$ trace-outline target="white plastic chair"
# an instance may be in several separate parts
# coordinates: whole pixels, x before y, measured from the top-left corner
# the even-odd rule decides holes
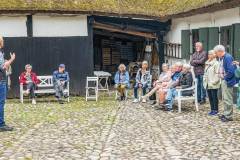
[[[88,101],[90,99],[96,99],[94,100],[98,101],[98,86],[99,80],[98,82],[98,77],[87,77],[86,80],[86,101]],[[94,96],[93,94],[92,96],[90,90],[94,90],[95,92]]]
[[[178,111],[180,114],[181,110],[181,105],[182,101],[190,100],[194,100],[195,105],[196,109],[196,111],[199,111],[198,105],[197,94],[197,83],[198,83],[194,73],[193,68],[191,70],[192,73],[193,83],[191,87],[183,89],[176,89],[177,93],[177,97],[174,99],[177,101],[178,105]],[[182,96],[182,92],[184,91],[193,91],[193,95],[191,96]]]

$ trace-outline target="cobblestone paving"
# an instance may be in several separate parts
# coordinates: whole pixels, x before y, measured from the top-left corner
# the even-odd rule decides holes
[[[183,109],[182,113],[172,112],[165,112],[161,110],[156,110],[146,104],[134,104],[129,101],[127,102],[115,103],[110,98],[101,103],[87,102],[91,104],[84,107],[78,105],[86,105],[83,100],[76,99],[76,101],[82,101],[82,103],[71,104],[55,107],[50,103],[46,106],[49,112],[45,117],[38,117],[44,119],[30,125],[23,127],[27,121],[19,124],[14,124],[16,129],[13,133],[0,133],[0,140],[4,142],[0,147],[0,159],[21,159],[29,160],[33,159],[66,160],[73,159],[80,160],[84,159],[97,160],[119,160],[124,159],[137,160],[141,159],[164,160],[173,160],[177,159],[188,160],[214,160],[220,159],[224,160],[231,159],[240,159],[240,116],[239,111],[235,110],[234,117],[234,121],[229,123],[221,123],[217,116],[213,117],[206,116],[209,108],[208,105],[201,106],[199,112],[195,112],[192,103],[185,103]],[[25,117],[15,118],[14,121],[21,120]],[[30,110],[32,113],[37,107]]]

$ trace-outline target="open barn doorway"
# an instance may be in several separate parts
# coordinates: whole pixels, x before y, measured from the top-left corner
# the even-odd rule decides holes
[[[112,74],[112,79],[119,66],[122,63],[126,65],[130,75],[131,80],[134,81],[137,72],[140,67],[143,60],[147,60],[149,63],[149,68],[153,76],[153,79],[157,79],[158,74],[159,70],[159,56],[157,48],[156,41],[157,37],[153,32],[141,31],[134,28],[128,29],[124,29],[120,26],[115,25],[111,25],[103,23],[96,22],[92,25],[94,26],[93,35],[94,57],[94,71],[103,71],[108,72]]]

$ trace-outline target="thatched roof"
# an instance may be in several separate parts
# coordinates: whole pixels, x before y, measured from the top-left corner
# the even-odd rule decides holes
[[[0,0],[0,12],[12,12],[16,11],[21,12],[49,12],[58,13],[56,12],[75,13],[103,14],[122,15],[131,15],[134,17],[165,17],[171,15],[175,15],[181,13],[187,12],[192,10],[205,7],[211,5],[222,3],[230,0]]]

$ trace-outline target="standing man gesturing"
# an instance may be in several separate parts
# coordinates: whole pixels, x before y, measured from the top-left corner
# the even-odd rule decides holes
[[[15,53],[12,54],[10,53],[11,58],[9,60],[5,60],[4,57],[3,46],[4,48],[4,41],[2,36],[0,36],[0,132],[8,131],[12,131],[13,129],[13,128],[6,125],[4,119],[4,108],[6,97],[7,88],[6,82],[7,84],[6,77],[6,69],[8,69],[8,68],[15,59]]]
[[[204,88],[203,83],[203,79],[205,63],[207,60],[207,52],[203,50],[203,44],[201,42],[197,42],[195,45],[196,52],[192,55],[192,58],[190,62],[191,64],[194,68],[195,75],[197,79],[197,95],[198,103],[203,104],[206,102],[206,90]]]

